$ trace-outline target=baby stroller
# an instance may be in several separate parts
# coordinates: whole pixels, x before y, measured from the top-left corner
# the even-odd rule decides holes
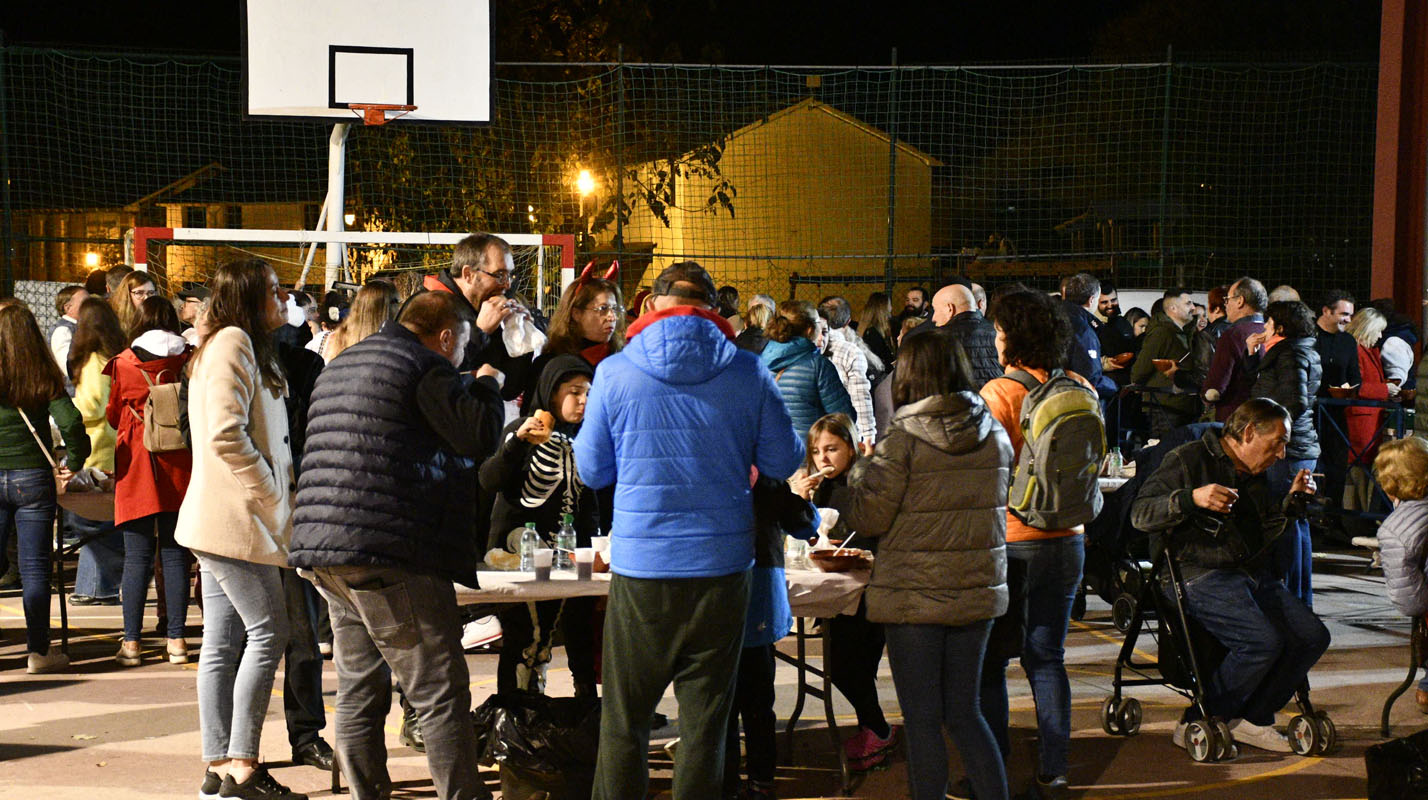
[[[1239,754],[1226,721],[1209,716],[1204,705],[1204,676],[1211,674],[1227,654],[1223,646],[1188,615],[1183,578],[1173,543],[1166,536],[1163,547],[1147,573],[1141,577],[1139,597],[1114,668],[1112,693],[1101,707],[1101,724],[1108,735],[1132,736],[1138,733],[1143,716],[1141,704],[1136,698],[1123,696],[1124,687],[1163,685],[1186,697],[1199,716],[1188,723],[1185,733],[1185,747],[1192,760],[1199,762],[1234,760]],[[1295,700],[1299,713],[1291,719],[1288,729],[1289,746],[1299,755],[1320,755],[1337,747],[1337,731],[1327,713],[1315,710],[1309,698],[1307,681],[1296,691]],[[1135,646],[1144,632],[1157,647],[1155,660],[1144,659]]]

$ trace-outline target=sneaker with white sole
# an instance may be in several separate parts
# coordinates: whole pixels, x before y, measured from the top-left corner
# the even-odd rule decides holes
[[[1229,726],[1233,740],[1240,744],[1254,747],[1271,752],[1286,753],[1294,752],[1286,736],[1271,725],[1257,725],[1242,719],[1230,721]]]
[[[464,650],[472,650],[489,644],[502,637],[502,632],[500,623],[496,616],[492,615],[479,618],[463,626],[461,643]]]
[[[32,652],[28,654],[26,674],[46,674],[60,671],[68,667],[69,659],[67,655],[52,646],[45,655]]]

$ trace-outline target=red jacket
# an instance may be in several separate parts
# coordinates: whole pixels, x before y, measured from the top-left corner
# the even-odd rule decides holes
[[[1351,449],[1350,463],[1368,466],[1372,464],[1382,438],[1379,434],[1379,425],[1385,411],[1381,408],[1349,406],[1345,410],[1348,437]],[[1361,382],[1356,395],[1358,399],[1384,401],[1388,399],[1387,387],[1379,349],[1367,348],[1360,344],[1358,348],[1358,357],[1361,374]]]
[[[151,455],[144,447],[142,418],[149,389],[144,373],[154,385],[174,382],[180,379],[192,351],[144,362],[130,349],[126,349],[108,363],[103,372],[113,380],[106,412],[108,423],[117,430],[115,454],[115,524],[163,512],[178,512],[186,491],[192,471],[191,453],[188,449]]]

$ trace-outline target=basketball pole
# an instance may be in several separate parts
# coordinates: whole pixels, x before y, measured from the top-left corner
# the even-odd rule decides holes
[[[328,190],[326,209],[327,232],[340,233],[344,231],[345,187],[345,142],[349,129],[349,123],[344,122],[334,124],[329,141]],[[345,244],[329,242],[325,248],[326,256],[326,267],[323,291],[328,291],[339,278],[340,270],[345,264]]]

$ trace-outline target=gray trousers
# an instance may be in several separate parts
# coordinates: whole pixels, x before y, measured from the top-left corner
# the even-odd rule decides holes
[[[391,796],[392,784],[387,770],[384,725],[391,703],[391,673],[395,673],[408,700],[416,710],[425,739],[426,754],[437,797],[449,800],[490,797],[478,774],[469,672],[460,643],[461,626],[451,581],[391,567],[332,567],[313,569],[313,581],[328,603],[334,638],[334,658],[339,678],[336,708],[336,753],[355,800],[381,800]]]
[[[628,800],[646,797],[648,785],[648,750],[651,717],[667,686],[673,682],[678,705],[680,744],[672,785],[674,800],[718,800],[721,796],[727,731],[748,604],[750,575],[747,571],[723,577],[682,579],[638,579],[613,575],[604,630],[603,693],[600,738],[593,797],[597,800]]]

